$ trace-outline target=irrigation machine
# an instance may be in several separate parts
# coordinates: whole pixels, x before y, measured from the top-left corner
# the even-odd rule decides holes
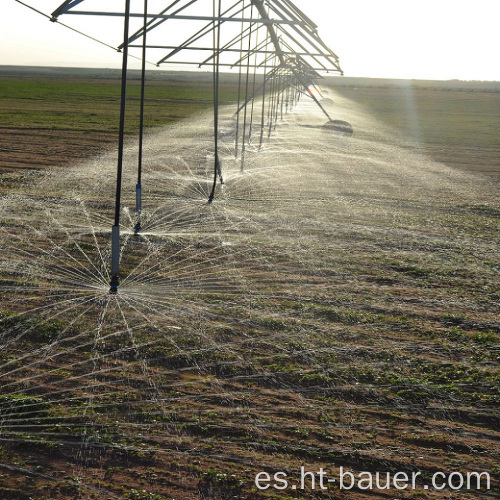
[[[324,127],[341,134],[353,134],[349,123],[333,119],[321,103],[322,94],[318,81],[323,73],[343,74],[337,55],[319,38],[317,25],[290,0],[124,0],[120,2],[107,2],[103,10],[104,3],[91,0],[65,0],[51,15],[43,14],[52,21],[70,27],[60,20],[73,16],[123,18],[123,38],[115,48],[122,54],[121,99],[114,222],[112,229],[112,255],[110,293],[117,293],[120,281],[120,220],[127,85],[127,68],[129,57],[136,57],[142,61],[139,145],[136,192],[136,219],[135,232],[141,232],[142,190],[142,161],[146,70],[153,58],[155,66],[170,65],[190,65],[213,72],[213,111],[214,115],[213,180],[207,203],[213,202],[218,183],[223,184],[223,171],[219,154],[219,76],[222,71],[238,70],[239,87],[238,102],[234,115],[234,156],[241,159],[241,170],[244,166],[246,145],[252,136],[253,124],[258,123],[260,147],[266,135],[270,135],[277,122],[303,95],[313,100],[328,119]],[[139,51],[132,56],[131,51]]]

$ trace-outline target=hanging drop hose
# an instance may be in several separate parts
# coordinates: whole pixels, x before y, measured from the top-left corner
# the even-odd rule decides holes
[[[251,106],[250,120],[250,124],[248,141],[250,145],[252,139],[253,125],[254,108],[256,88],[256,84],[257,62],[257,49],[254,52],[254,67],[253,76]],[[259,34],[258,29],[255,32],[255,47],[259,47]]]
[[[145,89],[146,56],[146,43],[148,0],[144,0],[144,22],[143,35],[142,58],[141,86],[140,109],[140,115],[138,157],[138,174],[136,188],[136,206],[137,222],[134,229],[135,233],[141,232],[142,194],[142,173],[143,151],[144,119]]]
[[[238,156],[239,138],[239,130],[240,112],[241,92],[242,70],[242,66],[243,65],[239,64],[238,75],[238,111],[236,114],[236,119],[235,142],[235,160]],[[243,57],[243,36],[241,36],[240,41],[240,61]],[[241,31],[243,34],[244,27],[244,23],[242,19],[241,26]],[[245,0],[243,0],[243,7],[242,11],[246,10],[245,9]]]
[[[219,176],[221,185],[223,181],[220,162],[218,149],[219,109],[219,99],[220,47],[220,37],[221,25],[220,21],[221,13],[221,0],[218,1],[218,16],[219,20],[216,27],[214,20],[213,40],[214,50],[213,79],[213,96],[214,118],[214,175],[212,188],[209,196],[208,203],[212,203],[215,195],[215,191],[217,183],[217,177]],[[213,3],[213,17],[216,18],[216,1],[214,0]]]
[[[125,0],[124,39],[122,70],[121,97],[120,111],[119,134],[118,156],[115,207],[115,215],[114,224],[112,228],[112,262],[110,288],[109,292],[113,294],[117,294],[119,283],[120,251],[120,223],[121,195],[123,163],[125,123],[127,80],[128,48],[130,13],[130,0]]]
[[[286,75],[283,71],[282,81],[281,98],[280,117],[283,121],[284,105],[286,97]]]
[[[277,67],[276,69],[277,56],[275,52],[272,72],[271,91],[270,102],[268,110],[268,138],[270,138],[272,132],[272,128],[274,113],[275,99],[276,77],[276,73]]]
[[[282,97],[281,93],[282,87],[282,71],[281,69],[278,73],[277,97],[276,102],[276,109],[274,125],[274,130],[276,130],[277,126],[278,118],[279,120],[280,106],[282,101],[281,97]]]
[[[261,120],[261,125],[259,143],[259,149],[262,149],[264,131],[265,121],[265,110],[266,94],[267,72],[267,56],[264,61],[264,75],[262,87],[263,96],[262,97]],[[269,35],[267,33],[266,38],[265,51],[267,55],[269,39]]]
[[[253,33],[252,30],[252,26],[251,24],[248,36],[247,59],[246,69],[245,90],[245,102],[243,124],[242,143],[241,162],[240,169],[242,173],[244,170],[244,166],[246,147],[245,134],[246,136],[247,114],[249,87],[250,60],[250,54],[252,38]],[[253,20],[253,3],[251,7],[250,19]]]

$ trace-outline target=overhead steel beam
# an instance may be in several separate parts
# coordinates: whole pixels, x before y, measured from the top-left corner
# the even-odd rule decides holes
[[[158,17],[165,14],[168,10],[176,5],[180,0],[176,0],[165,9],[158,15],[155,15],[153,19],[146,23],[146,27],[142,28],[132,35],[128,41],[129,44],[142,36],[143,32],[148,32],[156,28],[160,25],[168,20],[167,18],[162,18]],[[184,9],[197,2],[197,0],[192,0],[174,12],[173,11],[172,15],[178,15],[178,13],[183,11]],[[120,50],[123,46],[123,43],[120,47]],[[155,21],[158,21],[155,25]]]
[[[285,5],[287,5],[290,10],[293,11],[295,17],[297,17],[303,20],[311,29],[316,30],[317,30],[318,26],[307,16],[305,15],[303,11],[302,11],[291,2],[288,0],[281,0]],[[278,3],[280,0],[272,0]]]
[[[66,13],[75,6],[79,4],[85,0],[67,0],[51,14],[54,21],[58,16],[59,16],[64,13]]]
[[[207,35],[214,30],[216,25],[214,22],[210,22],[190,37],[177,47],[170,53],[159,61],[157,64],[161,64],[174,55],[182,50],[182,49],[188,47],[192,43]],[[242,0],[238,0],[238,1],[226,10],[222,15],[225,15],[238,5]],[[237,12],[242,12],[245,10],[243,9]]]
[[[242,22],[246,23],[253,22],[268,24],[304,25],[304,23],[299,21],[285,20],[280,20],[243,18],[209,16],[194,16],[167,14],[160,15],[156,14],[157,15],[148,15],[148,17],[153,17],[159,19],[166,19],[164,20],[172,19],[196,21],[227,22]],[[109,17],[123,17],[124,13],[117,12],[81,11],[69,11],[65,14],[80,15],[100,16]],[[142,18],[144,14],[138,13],[131,13],[130,18]]]
[[[234,38],[229,42],[219,49],[218,53],[229,52],[233,53],[235,52],[240,53],[244,52],[245,54],[256,53],[253,51],[238,49],[233,49],[229,48],[237,43],[242,41],[253,34],[257,33],[260,28],[264,27],[266,26],[261,24],[255,29],[253,29],[256,23],[251,23],[241,34]],[[200,63],[199,67],[203,66],[215,56],[215,54]],[[233,66],[237,66],[238,62],[233,65]]]
[[[166,61],[161,64],[179,65],[183,65],[198,66],[199,63],[191,61]],[[262,62],[258,64],[250,64],[249,68],[262,68],[265,62]],[[234,68],[234,64],[228,63],[219,63],[220,68],[221,67]],[[316,68],[311,66],[310,69],[312,70],[324,72],[323,68]],[[213,63],[208,63],[204,66],[210,67],[214,65]],[[329,70],[325,72],[328,73],[335,70]],[[272,58],[272,55],[269,57]]]
[[[274,20],[270,20],[267,12],[264,6],[264,0],[251,0],[253,5],[256,7],[263,21],[266,21],[268,32],[270,39],[276,50],[276,54],[279,59],[281,64],[285,65],[285,61],[281,50],[280,43],[273,25],[277,24]]]
[[[315,51],[321,52],[321,48],[327,52],[323,55],[338,71],[342,72],[338,63],[338,56],[326,46],[317,33],[317,29],[312,29],[304,22],[296,23],[290,25],[292,29],[302,37]],[[269,2],[270,9],[280,16],[284,15],[277,6],[279,4],[279,0],[274,3]],[[291,38],[290,34],[286,31],[286,35]]]
[[[144,31],[149,31],[153,29],[163,22],[161,19],[160,22],[154,26],[150,26],[158,19],[155,17],[147,21],[145,26],[143,26],[137,31],[129,38],[129,43],[130,43],[141,37]],[[174,2],[160,12],[161,15],[165,13],[172,8],[182,0],[174,0]]]

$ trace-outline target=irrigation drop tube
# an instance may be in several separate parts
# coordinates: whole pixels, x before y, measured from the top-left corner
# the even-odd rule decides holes
[[[124,11],[84,10],[91,2],[84,0],[66,0],[47,18],[58,23],[61,16],[96,16],[110,19],[123,17],[124,39],[117,49],[122,52],[122,78],[114,225],[112,229],[112,255],[110,293],[117,293],[120,282],[120,216],[127,87],[127,65],[131,49],[141,49],[140,59],[142,63],[140,122],[139,127],[139,157],[136,188],[136,218],[135,233],[141,232],[144,111],[147,57],[158,53],[156,67],[164,64],[191,65],[211,69],[213,74],[213,99],[214,119],[213,142],[213,181],[206,198],[209,204],[215,199],[218,184],[223,184],[223,172],[219,151],[219,103],[220,73],[223,68],[238,68],[239,76],[238,105],[235,113],[236,123],[234,141],[236,158],[240,157],[242,170],[244,170],[246,146],[252,141],[254,126],[260,128],[259,149],[261,149],[266,129],[269,137],[283,114],[291,110],[302,95],[311,98],[327,118],[326,128],[348,134],[349,126],[333,120],[317,96],[321,95],[317,82],[321,72],[343,74],[337,56],[319,37],[317,25],[289,0],[168,0],[159,12],[150,13],[147,0],[124,0]],[[262,101],[261,106],[255,106],[257,98]],[[184,29],[176,29],[180,24]]]

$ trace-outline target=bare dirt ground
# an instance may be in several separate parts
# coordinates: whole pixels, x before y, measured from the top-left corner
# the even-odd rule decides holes
[[[418,81],[343,78],[329,79],[340,94],[362,104],[382,121],[391,126],[403,136],[414,141],[408,148],[427,154],[436,160],[455,168],[488,176],[495,182],[500,182],[500,125],[498,119],[500,112],[500,84],[496,82]]]
[[[13,172],[19,169],[35,169],[66,166],[115,148],[118,141],[118,130],[120,90],[120,76],[118,71],[63,68],[32,68],[0,67],[0,172]],[[203,111],[211,106],[212,84],[209,77],[192,73],[156,72],[148,76],[145,111],[145,124],[147,128],[164,125]],[[130,139],[138,134],[140,81],[137,72],[131,71],[128,87],[126,134]],[[221,101],[234,99],[235,95],[232,76],[226,83],[222,82]]]
[[[117,296],[108,295],[109,240],[115,161],[113,151],[64,167],[51,152],[55,168],[38,170],[18,184],[19,172],[10,172],[1,199],[1,284],[0,497],[7,500],[92,499],[180,500],[223,499],[497,499],[500,489],[499,353],[498,224],[500,209],[489,171],[496,171],[493,149],[482,156],[483,172],[475,175],[476,163],[462,171],[434,161],[414,135],[394,135],[403,125],[416,134],[430,130],[438,118],[417,129],[400,106],[392,106],[394,90],[376,89],[379,111],[374,113],[356,89],[352,100],[342,91],[331,90],[328,111],[352,122],[356,134],[350,139],[334,137],[321,128],[324,119],[311,101],[300,102],[299,109],[281,123],[263,151],[248,150],[248,169],[242,173],[229,144],[222,145],[226,183],[211,208],[206,203],[208,157],[211,151],[209,121],[186,120],[148,135],[144,231],[133,237],[133,173],[129,172],[124,182],[123,287]],[[340,465],[352,471],[420,473],[417,488],[404,490],[359,488],[341,492],[337,484],[325,490],[299,487],[301,467],[310,472],[323,468],[337,480]],[[434,472],[487,471],[491,476],[490,490],[426,489]],[[258,490],[254,481],[257,472],[284,472],[295,488]],[[5,145],[29,163],[43,138],[27,131],[23,145]],[[445,139],[427,131],[446,158],[472,134]],[[132,141],[125,160],[131,165],[136,156]]]
[[[27,130],[20,128],[0,128],[0,159],[0,170],[4,172],[10,172],[20,169],[37,169],[58,166],[63,167],[96,155],[116,145],[116,134],[90,133],[85,134],[80,132],[47,130]]]

